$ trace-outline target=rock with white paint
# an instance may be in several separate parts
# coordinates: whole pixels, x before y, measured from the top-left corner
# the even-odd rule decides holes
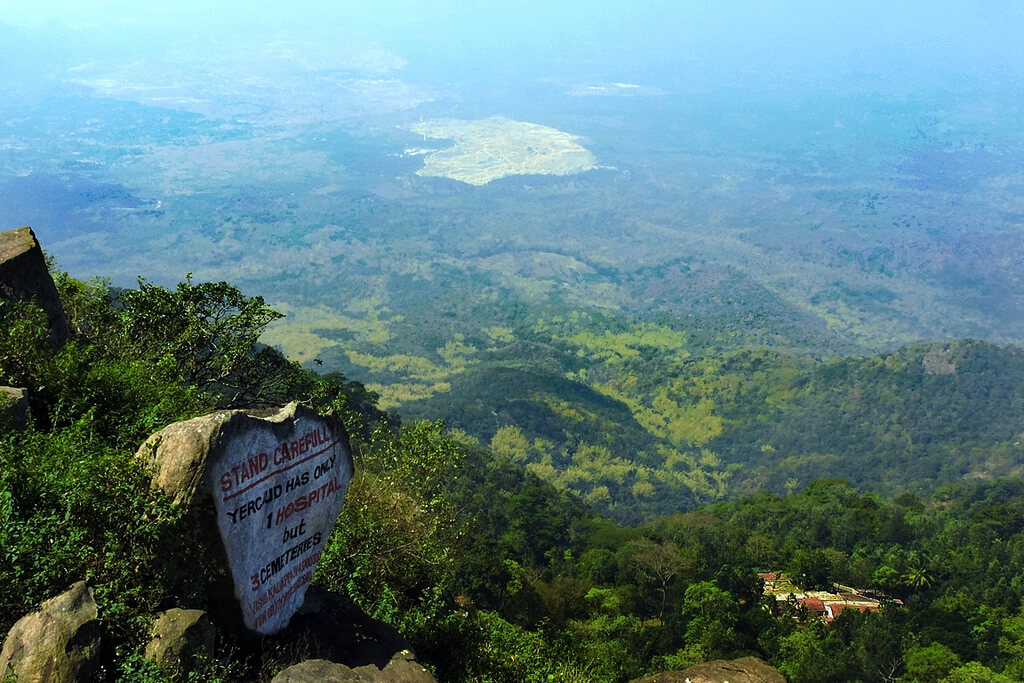
[[[232,596],[246,628],[266,635],[283,630],[302,603],[309,583],[337,517],[354,470],[347,435],[340,421],[293,403],[279,410],[254,413],[236,410],[220,412],[171,425],[147,439],[137,454],[150,467],[154,483],[178,504],[189,507],[204,558],[192,558],[210,574],[215,586],[218,572],[230,577]]]

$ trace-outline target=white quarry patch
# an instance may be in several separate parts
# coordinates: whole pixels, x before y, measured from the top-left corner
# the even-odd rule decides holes
[[[574,86],[566,90],[565,94],[571,96],[616,96],[620,97],[643,96],[653,96],[664,95],[665,91],[660,88],[633,83],[619,82],[587,84]]]
[[[420,176],[448,178],[473,185],[483,185],[496,179],[513,175],[569,175],[598,168],[595,156],[577,142],[578,138],[569,133],[550,127],[497,116],[479,120],[437,119],[418,123],[409,128],[413,132],[422,135],[424,139],[449,139],[455,141],[453,146],[425,154],[423,167],[415,173]]]

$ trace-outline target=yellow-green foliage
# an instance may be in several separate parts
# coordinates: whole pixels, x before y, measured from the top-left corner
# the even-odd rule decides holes
[[[424,357],[400,354],[390,355],[378,357],[371,354],[361,353],[354,350],[347,350],[346,354],[351,362],[355,365],[363,366],[373,372],[389,372],[408,375],[413,378],[424,380],[440,379],[448,375],[445,370]]]
[[[595,446],[584,443],[580,443],[572,457],[572,462],[577,465],[583,467],[599,467],[611,461],[612,455],[609,449],[603,446]]]
[[[593,389],[626,405],[634,415],[635,418],[639,412],[644,409],[640,400],[632,398],[628,392],[629,388],[636,383],[637,379],[635,376],[625,376],[608,383],[594,383],[591,385]]]
[[[700,462],[701,466],[714,468],[720,466],[720,460],[717,454],[710,450],[711,449],[702,448],[700,452]]]
[[[645,322],[613,332],[599,315],[575,311],[535,321],[532,333],[565,345],[585,366],[566,372],[567,379],[585,384],[627,406],[638,423],[662,443],[657,447],[662,456],[661,475],[635,463],[636,457],[617,457],[605,446],[583,442],[562,454],[571,464],[554,474],[547,466],[533,468],[561,488],[578,489],[593,501],[608,502],[617,496],[628,495],[643,499],[657,495],[658,485],[689,488],[699,498],[713,499],[722,496],[726,477],[716,454],[704,446],[724,431],[723,418],[715,413],[715,393],[737,390],[739,378],[720,373],[721,362],[713,360],[688,361],[687,335],[668,326]],[[603,418],[573,402],[548,396],[542,399],[549,410],[569,429],[604,429]],[[497,435],[495,444],[514,459],[539,464],[543,457],[531,447],[526,433],[510,429]],[[653,384],[641,367],[651,359],[664,369]],[[505,328],[497,328],[491,336],[508,339]],[[606,487],[609,499],[599,489]]]
[[[617,458],[601,467],[600,472],[603,478],[612,481],[618,485],[623,485],[627,476],[635,471],[636,467],[635,464],[621,458]]]
[[[317,358],[325,349],[334,346],[336,342],[301,327],[290,327],[283,325],[277,325],[267,330],[261,337],[261,342],[279,349],[289,357],[301,364]]]
[[[524,432],[516,426],[509,425],[500,428],[491,439],[490,446],[493,452],[516,462],[524,462],[528,460],[530,455],[530,444]]]
[[[592,505],[600,503],[611,503],[611,495],[607,486],[602,485],[594,488],[587,494],[583,497],[585,502]]]
[[[681,359],[689,354],[685,351],[686,337],[684,333],[675,331],[666,326],[647,323],[641,323],[629,331],[618,333],[608,331],[598,334],[588,330],[583,330],[564,339],[584,350],[588,358],[596,359],[633,358],[639,357],[641,348],[647,347],[663,351],[675,352]]]
[[[552,441],[546,439],[538,438],[532,443],[532,448],[536,458],[542,460],[550,461],[555,452],[556,446]]]
[[[711,361],[688,362],[687,335],[664,325],[647,322],[610,329],[607,320],[599,314],[572,311],[535,321],[533,332],[581,358],[583,366],[567,372],[568,379],[586,384],[626,405],[638,423],[662,443],[664,477],[634,463],[635,455],[615,454],[602,444],[581,442],[559,454],[555,443],[529,435],[521,428],[510,425],[497,430],[489,443],[493,450],[562,488],[581,489],[581,493],[605,504],[620,496],[652,498],[660,485],[683,486],[704,497],[715,497],[718,487],[715,472],[720,466],[713,452],[701,449],[723,431],[723,419],[715,413],[715,392],[731,387],[734,380],[719,373],[719,363]],[[287,336],[274,337],[283,346],[302,347],[304,361],[334,343],[321,330],[340,329],[355,340],[345,352],[350,362],[374,374],[392,375],[398,381],[367,385],[380,395],[379,407],[387,409],[449,391],[451,378],[477,363],[481,349],[456,332],[431,354],[380,354],[381,345],[390,340],[389,324],[400,319],[391,315],[386,298],[370,288],[339,313],[321,309],[288,310],[290,323],[302,323]],[[588,409],[578,402],[548,395],[540,399],[567,430],[579,434],[613,433],[616,426],[607,424],[607,417]],[[494,326],[481,330],[497,345],[516,340],[511,327]],[[642,368],[651,359],[664,369],[653,384]]]
[[[585,319],[588,323],[592,321],[592,316],[573,311],[565,316],[557,315],[550,318],[539,318],[533,323],[532,333],[554,339],[562,339],[578,330],[581,326],[581,322]]]
[[[729,473],[718,469],[720,463],[718,455],[709,449],[702,449],[696,453],[676,450],[659,445],[657,450],[664,460],[661,467],[651,471],[656,480],[667,486],[682,486],[690,490],[698,500],[714,500],[722,498],[726,492]]]
[[[526,465],[526,470],[540,478],[542,480],[547,482],[554,483],[557,481],[558,473],[554,467],[549,463],[530,463]]]
[[[459,428],[450,428],[448,432],[452,440],[463,446],[475,448],[481,448],[481,442],[479,438]]]
[[[656,436],[666,439],[675,446],[701,446],[722,433],[723,427],[722,418],[712,414],[714,402],[708,398],[693,404],[681,404],[669,397],[666,389],[662,388],[654,397],[651,408],[638,410],[635,415],[638,422]]]
[[[655,488],[649,481],[636,481],[632,488],[632,493],[635,498],[648,499],[654,496]]]
[[[474,345],[464,343],[464,335],[457,333],[453,341],[449,341],[442,347],[437,349],[437,353],[449,367],[449,371],[463,371],[466,365],[474,363],[470,358],[479,351]]]
[[[570,457],[571,465],[559,472],[550,467],[551,459],[548,455],[535,467],[527,467],[555,485],[601,503],[610,503],[613,498],[611,491],[617,491],[619,496],[628,491],[635,497],[646,499],[655,496],[657,489],[652,479],[667,484],[692,488],[695,495],[708,498],[720,497],[717,474],[703,472],[695,456],[665,448],[665,474],[659,477],[657,472],[630,459],[615,456],[606,446],[580,443]],[[700,454],[701,463],[709,467],[717,466],[716,456],[710,450]],[[520,448],[527,442],[516,434],[516,440]],[[503,439],[515,433],[510,430],[503,435]],[[535,450],[530,459],[537,458]],[[673,471],[678,466],[679,472]]]
[[[593,477],[616,483],[621,486],[628,475],[633,474],[637,469],[637,465],[632,461],[619,457],[613,457],[610,451],[605,446],[593,446],[582,443],[573,456],[573,463],[591,473]]]
[[[565,469],[561,474],[559,478],[559,482],[566,487],[574,487],[579,484],[591,484],[595,482],[597,478],[596,474],[592,471],[584,467],[573,465]]]
[[[503,343],[511,343],[515,338],[512,329],[505,327],[496,326],[492,327],[482,328],[482,332],[488,335],[493,341]]]
[[[373,284],[372,293],[366,296],[348,298],[345,302],[345,310],[351,313],[358,314],[371,314],[377,311],[387,311],[386,307],[388,300],[385,294],[387,282],[385,278],[381,277],[375,279]]]
[[[376,384],[369,384],[365,387],[379,395],[378,406],[381,410],[388,410],[396,407],[405,402],[424,399],[428,398],[438,393],[445,393],[451,390],[451,385],[446,382],[437,382],[429,385],[421,383],[399,383],[386,385]]]
[[[260,339],[263,343],[280,348],[289,357],[301,363],[311,360],[321,354],[322,350],[339,345],[336,340],[324,336],[318,331],[336,331],[341,334],[351,335],[360,343],[379,345],[386,344],[392,339],[391,324],[402,321],[402,315],[387,317],[390,311],[384,304],[383,299],[378,296],[367,299],[354,299],[345,309],[350,315],[331,309],[324,305],[309,307],[300,307],[281,302],[274,303],[274,308],[285,314],[285,318],[269,326]]]
[[[568,380],[583,383],[587,382],[588,373],[586,368],[582,368],[576,371],[566,371],[565,376]]]
[[[696,460],[691,454],[673,449],[667,447],[659,444],[657,448],[658,453],[665,459],[663,465],[660,469],[669,471],[694,469],[697,465]]]
[[[562,318],[554,318],[542,324],[545,330],[576,347],[578,356],[593,361],[595,365],[567,374],[568,379],[588,383],[594,389],[626,405],[637,422],[662,443],[658,449],[664,459],[661,474],[653,478],[667,486],[684,486],[700,498],[717,498],[724,494],[725,473],[719,471],[721,465],[716,454],[703,447],[724,431],[723,418],[715,413],[714,395],[719,392],[734,392],[739,386],[739,377],[720,373],[721,361],[707,359],[684,363],[688,356],[685,335],[661,325],[642,323],[625,332],[593,331],[585,328],[591,317],[574,313]],[[646,473],[639,479],[637,468],[613,463],[609,453],[598,458],[588,447],[581,447],[573,456],[573,464],[599,480],[618,486],[627,485],[634,497],[644,498],[654,496],[657,488]],[[653,353],[665,369],[653,386],[638,366]],[[557,406],[556,414],[572,419],[577,408],[570,406]],[[583,481],[577,472],[566,485]],[[601,377],[601,381],[589,381],[589,377]]]
[[[544,403],[554,413],[560,417],[575,423],[583,423],[587,417],[594,418],[597,417],[591,413],[587,412],[581,410],[580,406],[574,405],[566,401],[558,400],[552,397],[545,397]]]

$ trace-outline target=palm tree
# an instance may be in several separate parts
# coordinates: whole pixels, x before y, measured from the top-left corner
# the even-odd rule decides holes
[[[933,583],[933,576],[931,571],[928,567],[929,563],[926,558],[916,552],[912,552],[908,558],[907,567],[903,577],[904,583],[909,587],[916,591],[920,591],[929,588]]]

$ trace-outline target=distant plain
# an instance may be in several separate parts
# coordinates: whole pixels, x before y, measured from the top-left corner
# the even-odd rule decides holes
[[[722,496],[732,472],[713,447],[723,428],[720,384],[699,389],[692,363],[747,352],[780,354],[773,367],[788,372],[830,359],[892,352],[907,345],[970,338],[1017,346],[1024,342],[1024,143],[1018,131],[1024,105],[997,82],[954,82],[907,92],[862,79],[821,87],[692,84],[680,76],[651,71],[626,80],[516,77],[501,83],[461,75],[429,81],[384,49],[339,55],[282,36],[246,53],[195,60],[186,48],[156,61],[106,59],[43,66],[39,78],[8,78],[8,95],[0,103],[0,216],[9,227],[31,224],[60,267],[79,277],[107,276],[115,286],[131,286],[139,275],[164,285],[186,277],[229,280],[287,314],[263,339],[298,360],[363,381],[403,415],[443,417],[481,442],[523,437],[528,445],[509,452],[543,476],[611,505],[616,481],[640,500],[651,497],[656,477],[636,469],[644,457],[651,471],[676,470],[697,501]],[[499,130],[538,130],[578,156],[554,175],[494,170],[500,163],[531,163],[544,144]],[[442,119],[471,130],[495,126],[504,147],[497,154],[487,143],[453,155],[453,140],[427,133]],[[512,404],[524,401],[551,419],[527,424]],[[485,385],[511,368],[523,372],[496,395]],[[572,465],[601,474],[565,478]],[[720,380],[728,374],[703,366],[699,372]],[[8,29],[10,51],[25,34]]]

